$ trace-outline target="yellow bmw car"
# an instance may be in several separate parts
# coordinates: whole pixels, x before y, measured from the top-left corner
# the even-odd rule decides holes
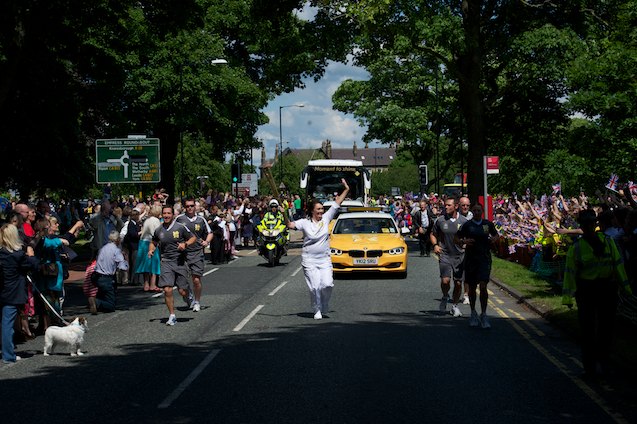
[[[347,212],[339,215],[332,229],[330,236],[330,250],[334,273],[340,273],[356,271],[377,271],[394,273],[404,278],[407,274],[407,245],[399,228],[393,218],[388,213],[378,212]]]

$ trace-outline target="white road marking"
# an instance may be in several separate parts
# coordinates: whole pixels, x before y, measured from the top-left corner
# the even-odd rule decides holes
[[[169,407],[185,390],[198,376],[210,363],[217,355],[220,351],[220,349],[215,349],[210,352],[206,357],[188,376],[185,380],[180,383],[175,390],[158,405],[158,409],[164,409]]]
[[[284,281],[271,292],[267,295],[272,296],[273,296],[283,287],[288,283],[288,281]]]
[[[250,251],[246,254],[248,255],[251,255],[256,253],[257,252],[256,248],[255,250]]]
[[[220,268],[214,268],[204,273],[203,276],[206,276],[218,270]]]
[[[106,322],[110,321],[124,314],[127,311],[121,311],[114,314],[109,314],[108,317],[101,321],[95,324],[90,326],[90,328],[95,328],[105,323]]]
[[[296,276],[298,273],[302,268],[303,267],[298,267],[291,276],[292,277]]]
[[[151,296],[152,298],[156,298],[160,297],[164,295],[164,292],[162,291],[160,292],[159,292]]]
[[[255,309],[238,324],[233,330],[234,332],[238,332],[239,331],[261,310],[265,305],[258,305]]]

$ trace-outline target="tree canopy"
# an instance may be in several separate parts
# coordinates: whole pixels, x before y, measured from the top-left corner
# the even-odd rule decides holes
[[[369,72],[368,81],[344,81],[333,97],[335,109],[352,114],[369,129],[364,139],[398,144],[418,163],[428,163],[444,179],[459,171],[461,162],[467,166],[471,199],[482,192],[482,155],[501,156],[501,174],[489,181],[494,191],[543,191],[558,176],[568,190],[595,189],[614,171],[624,179],[635,179],[637,136],[636,110],[637,0],[623,0],[551,2],[537,0],[356,0],[269,1],[259,0],[96,0],[89,2],[6,0],[0,7],[0,151],[6,163],[0,171],[0,183],[6,188],[17,188],[24,195],[52,188],[79,196],[94,182],[94,139],[117,138],[133,133],[159,137],[162,143],[162,185],[171,190],[192,190],[198,172],[215,172],[202,163],[222,163],[229,153],[241,156],[261,143],[253,137],[258,126],[268,121],[262,110],[274,96],[303,86],[304,78],[320,78],[329,60],[345,61],[349,57]],[[174,168],[182,138],[187,160],[183,182]],[[309,4],[316,13],[310,21],[302,19],[298,11]],[[226,59],[227,65],[218,64],[214,59]]]
[[[349,34],[339,22],[332,23],[320,8],[312,21],[305,21],[297,15],[305,2],[284,0],[279,2],[226,0],[97,1],[72,3],[55,0],[47,2],[9,0],[0,7],[0,133],[5,141],[0,148],[3,157],[15,158],[0,170],[0,181],[26,194],[47,189],[59,189],[80,195],[94,180],[94,140],[98,138],[116,138],[132,133],[151,135],[160,138],[162,151],[162,184],[171,190],[174,185],[173,161],[176,157],[180,140],[184,134],[209,145],[208,158],[222,160],[227,153],[239,152],[260,145],[254,138],[257,126],[268,120],[261,110],[273,96],[302,86],[304,77],[320,77],[329,59],[343,60]],[[228,66],[213,65],[213,59],[227,59]]]
[[[430,163],[437,148],[443,145],[439,174],[447,176],[457,165],[458,156],[466,142],[470,198],[475,199],[482,191],[482,157],[487,154],[501,156],[501,175],[493,179],[496,191],[522,191],[524,185],[545,191],[548,176],[566,171],[575,191],[582,185],[590,189],[594,179],[585,168],[594,155],[589,141],[588,149],[581,149],[582,137],[614,146],[603,152],[603,163],[593,167],[595,176],[612,167],[629,172],[634,163],[634,127],[634,67],[623,68],[623,64],[634,62],[634,1],[589,2],[583,0],[570,2],[467,0],[461,2],[439,1],[402,1],[365,0],[356,2],[332,1],[332,6],[357,27],[357,35],[351,49],[356,64],[367,69],[371,77],[366,81],[345,81],[334,95],[334,108],[353,114],[371,129],[366,136],[389,144],[400,139],[418,162]],[[578,111],[588,118],[583,125],[572,118]],[[545,172],[549,164],[557,167],[556,172]]]

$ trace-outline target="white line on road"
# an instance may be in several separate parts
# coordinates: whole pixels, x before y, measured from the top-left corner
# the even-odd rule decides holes
[[[108,316],[108,317],[101,321],[93,325],[91,325],[91,328],[95,328],[118,317],[124,314],[125,312],[126,311],[122,311],[114,314]]]
[[[157,293],[151,296],[152,298],[156,298],[160,297],[164,295],[164,292],[162,291]]]
[[[256,308],[233,329],[234,333],[240,331],[257,313],[266,305],[258,305]]]
[[[247,253],[247,255],[251,255],[256,253],[257,252],[256,248],[255,250],[252,250]]]
[[[267,295],[272,296],[273,296],[284,286],[289,282],[285,281],[284,281],[271,292]]]
[[[185,390],[198,376],[210,363],[217,355],[220,351],[220,349],[215,349],[210,352],[206,357],[188,376],[184,381],[182,381],[176,389],[158,405],[158,409],[164,409],[169,407]]]
[[[204,273],[203,276],[206,276],[218,270],[220,268],[214,268]]]
[[[291,276],[292,277],[296,276],[298,273],[302,268],[303,267],[298,267]]]

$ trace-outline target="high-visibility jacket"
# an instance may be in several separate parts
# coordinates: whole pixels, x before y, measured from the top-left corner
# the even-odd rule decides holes
[[[573,305],[573,297],[576,292],[576,280],[611,280],[617,282],[627,293],[632,293],[624,266],[622,258],[614,241],[610,237],[606,236],[602,233],[595,233],[604,244],[604,250],[601,258],[595,255],[591,246],[582,237],[576,240],[567,252],[563,288],[562,304],[567,305]]]
[[[277,211],[277,213],[275,214],[271,212],[266,212],[263,217],[259,226],[258,227],[259,230],[265,229],[267,225],[273,224],[277,227],[283,225],[284,219],[282,213]]]

